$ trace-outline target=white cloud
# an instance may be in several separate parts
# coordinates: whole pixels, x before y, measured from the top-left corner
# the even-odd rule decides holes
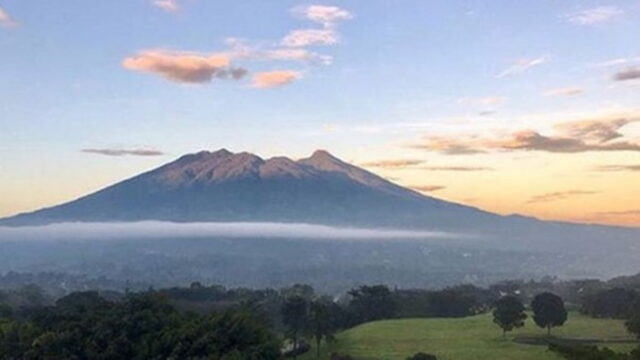
[[[321,54],[302,48],[290,48],[286,47],[270,48],[264,48],[259,45],[248,45],[246,40],[242,39],[230,38],[225,41],[230,48],[227,54],[234,59],[261,60],[290,61],[303,62],[314,65],[330,65],[333,61],[333,56]]]
[[[331,27],[340,21],[348,20],[353,18],[353,15],[348,11],[335,6],[313,5],[308,6],[292,8],[293,15],[303,18],[322,24],[326,27]]]
[[[170,12],[175,12],[179,10],[180,8],[177,2],[177,0],[155,0],[154,2],[153,0],[153,5],[165,11]]]
[[[332,45],[339,42],[339,38],[337,32],[331,29],[305,29],[303,30],[295,30],[289,33],[282,41],[282,45],[290,47],[304,47],[314,45]]]
[[[333,61],[333,57],[328,55],[322,55],[305,49],[297,48],[281,48],[264,51],[264,56],[268,59],[274,60],[297,61],[301,61],[306,62],[311,64],[315,64],[330,65]]]
[[[497,96],[493,97],[469,98],[467,97],[458,99],[458,103],[466,105],[494,106],[504,104],[508,99],[504,97]]]
[[[0,8],[0,26],[5,27],[9,27],[16,26],[17,22],[9,15],[9,13],[2,8]]]
[[[547,63],[551,61],[551,56],[548,55],[544,55],[536,58],[529,58],[521,59],[514,63],[514,64],[497,75],[498,78],[502,78],[522,73],[540,65]]]
[[[0,241],[74,241],[97,240],[187,238],[284,238],[318,240],[360,240],[364,241],[394,239],[429,239],[459,237],[466,235],[435,231],[384,230],[357,228],[341,228],[328,226],[307,224],[259,223],[175,223],[155,221],[127,223],[65,223],[42,226],[10,227],[0,227]]]
[[[596,25],[608,23],[621,16],[624,12],[619,8],[615,6],[600,6],[597,7],[572,13],[566,16],[569,22],[579,25]]]

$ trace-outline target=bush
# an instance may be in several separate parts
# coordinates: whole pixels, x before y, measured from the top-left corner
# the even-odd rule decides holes
[[[420,352],[419,352],[410,357],[407,358],[407,360],[437,360],[437,356]]]

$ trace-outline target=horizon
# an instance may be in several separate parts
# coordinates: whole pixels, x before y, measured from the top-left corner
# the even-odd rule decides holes
[[[319,148],[393,182],[426,195],[504,215],[517,214],[548,220],[639,227],[640,167],[640,48],[635,35],[640,29],[640,3],[620,0],[598,1],[528,2],[466,0],[461,2],[404,0],[400,5],[381,0],[363,3],[352,0],[306,2],[288,0],[269,5],[261,1],[144,0],[92,3],[64,0],[53,3],[0,1],[0,42],[4,66],[0,68],[0,152],[0,218],[65,203],[162,165],[185,154],[204,149],[224,148],[258,154],[262,157],[285,156],[299,160]]]

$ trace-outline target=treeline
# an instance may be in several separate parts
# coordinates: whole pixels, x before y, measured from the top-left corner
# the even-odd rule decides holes
[[[384,319],[426,317],[464,317],[493,311],[495,322],[505,333],[522,325],[526,317],[525,308],[532,310],[535,323],[550,332],[552,327],[561,326],[567,318],[566,304],[594,317],[624,319],[630,332],[640,335],[640,298],[636,280],[610,282],[545,280],[537,282],[506,281],[486,288],[465,285],[436,290],[412,289],[395,289],[384,285],[360,286],[338,296],[319,295],[310,285],[297,285],[280,289],[265,289],[227,288],[217,285],[207,286],[196,282],[187,287],[178,287],[134,293],[128,291],[76,292],[56,300],[37,285],[28,285],[0,292],[0,359],[78,358],[113,359],[122,358],[196,358],[205,353],[228,359],[278,358],[283,354],[292,356],[309,350],[309,342],[314,342],[318,350],[339,331],[367,322]],[[610,351],[583,347],[563,347],[559,345],[553,349],[570,359],[573,353],[593,352],[596,360]],[[618,359],[636,359],[617,354]],[[559,294],[569,295],[569,301]]]
[[[6,306],[0,312],[0,359],[7,359],[160,359],[228,359],[267,360],[280,358],[280,340],[252,311],[240,307],[222,312],[208,315],[180,312],[164,297],[156,293],[126,295],[121,301],[108,301],[95,292],[82,292],[72,294],[58,300],[54,306],[48,306],[24,312],[19,316],[13,316],[11,309]]]

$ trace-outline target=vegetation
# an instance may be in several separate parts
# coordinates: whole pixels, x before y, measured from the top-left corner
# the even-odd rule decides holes
[[[549,293],[543,293],[536,296],[532,302],[531,307],[534,313],[533,318],[534,321],[539,327],[547,329],[547,333],[550,337],[552,328],[562,326],[567,320],[568,314],[565,308],[563,299],[555,294]]]
[[[401,319],[377,321],[361,325],[336,334],[336,340],[323,349],[321,358],[329,359],[331,353],[348,354],[359,360],[385,359],[392,360],[403,360],[419,352],[436,355],[439,360],[558,360],[562,358],[547,348],[548,339],[545,331],[540,330],[530,317],[525,322],[525,326],[509,333],[505,342],[496,331],[491,314],[484,314],[464,318],[450,319],[443,318],[429,319]],[[617,352],[628,352],[638,346],[633,336],[626,331],[623,320],[597,319],[575,312],[570,312],[566,325],[555,330],[553,340],[594,345],[605,345]],[[315,359],[314,355],[303,359]]]
[[[177,287],[138,293],[106,291],[98,292],[77,292],[58,299],[33,284],[0,292],[0,359],[77,358],[115,359],[120,358],[215,358],[236,359],[296,357],[301,355],[306,359],[353,359],[370,358],[464,360],[504,359],[543,360],[583,355],[596,360],[609,356],[616,360],[636,360],[635,355],[620,353],[634,349],[634,335],[640,335],[640,302],[628,303],[637,292],[635,285],[620,285],[610,288],[589,281],[545,282],[504,282],[485,289],[470,285],[458,286],[440,290],[406,289],[391,289],[384,285],[360,286],[343,295],[332,297],[318,295],[310,285],[295,285],[280,289],[229,289],[218,285],[206,286],[196,281],[186,288]],[[533,294],[533,290],[554,288],[574,299],[570,318],[561,297],[547,291]],[[521,299],[532,299],[530,320]],[[502,341],[495,331],[495,324],[502,329]],[[545,335],[534,324],[547,330]],[[611,349],[595,347],[599,343]],[[555,326],[554,337],[548,336]]]
[[[636,360],[640,359],[640,350],[634,350],[629,353],[621,353],[615,352],[608,348],[599,348],[595,346],[576,345],[572,346],[555,344],[550,344],[549,349],[557,353],[566,359],[571,360]]]
[[[513,330],[524,326],[524,322],[527,318],[527,314],[525,312],[525,307],[519,299],[513,296],[506,296],[497,301],[495,309],[493,312],[493,322],[499,326],[503,331],[503,337],[506,338],[506,333]]]
[[[627,319],[632,315],[633,309],[633,305],[640,300],[640,297],[636,291],[632,289],[616,287],[612,289],[608,289],[586,297],[582,300],[582,310],[591,316],[603,318]]]
[[[72,294],[57,301],[55,306],[40,309],[29,314],[27,318],[13,321],[0,330],[0,359],[160,359],[195,359],[199,358],[268,360],[280,358],[280,344],[276,336],[248,311],[238,310],[207,316],[180,313],[163,298],[155,294],[133,295],[120,302],[112,302],[104,299],[94,292]]]
[[[437,357],[434,355],[428,354],[421,352],[419,352],[410,357],[407,358],[407,360],[437,360]]]

